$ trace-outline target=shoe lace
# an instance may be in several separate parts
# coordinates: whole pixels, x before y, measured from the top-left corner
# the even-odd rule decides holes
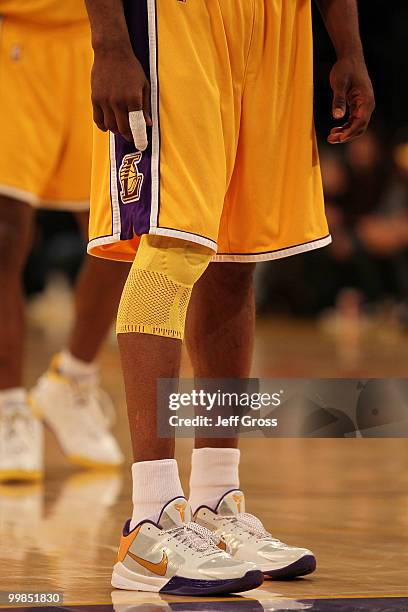
[[[216,535],[205,527],[194,522],[190,522],[182,526],[165,531],[170,535],[190,548],[198,552],[206,554],[213,554],[218,553],[222,554],[221,549],[217,547],[221,539]]]
[[[235,522],[239,527],[243,528],[259,539],[270,541],[275,543],[280,542],[277,538],[273,537],[265,528],[262,522],[255,516],[249,513],[238,513],[237,515],[225,516],[220,516],[219,519],[227,519],[232,522]]]

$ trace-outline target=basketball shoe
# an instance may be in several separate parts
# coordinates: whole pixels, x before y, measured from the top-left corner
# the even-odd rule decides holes
[[[113,569],[112,586],[120,589],[148,591],[178,595],[195,595],[200,596],[241,592],[256,588],[263,583],[263,575],[252,562],[232,559],[230,555],[218,547],[219,537],[191,520],[191,510],[185,498],[180,497],[170,501],[162,510],[157,524],[149,520],[143,521],[130,531],[130,519],[125,525],[119,548],[117,562]]]
[[[123,463],[124,457],[115,439],[110,430],[112,424],[114,411],[111,400],[105,392],[100,388],[97,374],[78,380],[64,376],[58,368],[58,354],[53,360],[49,369],[39,380],[31,392],[30,400],[43,419],[45,423],[55,435],[62,450],[70,462],[81,467],[111,467],[118,466]]]
[[[199,507],[194,515],[194,520],[200,525],[212,531],[224,542],[226,549],[234,559],[251,561],[255,563],[257,568],[264,573],[266,578],[285,579],[311,574],[316,569],[316,560],[312,552],[306,549],[290,546],[273,537],[267,532],[259,519],[252,515],[245,512],[245,501],[244,494],[238,490],[233,490],[225,494],[219,501],[215,511],[206,506]]]
[[[40,479],[43,473],[43,431],[41,422],[34,416],[28,403],[25,391],[19,389],[1,393],[0,398],[0,481],[34,481]]]

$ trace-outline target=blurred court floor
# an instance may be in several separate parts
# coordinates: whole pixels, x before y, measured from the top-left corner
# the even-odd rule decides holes
[[[289,582],[267,581],[258,591],[220,601],[162,597],[153,594],[112,591],[110,577],[122,525],[130,513],[130,475],[127,467],[117,472],[75,472],[66,464],[53,439],[47,434],[47,469],[45,482],[37,486],[0,486],[0,591],[63,591],[65,609],[115,610],[119,612],[155,612],[161,610],[293,610],[371,612],[408,609],[408,441],[401,439],[243,439],[241,484],[248,496],[248,511],[258,515],[273,534],[282,540],[311,548],[317,554],[318,570],[313,576]],[[408,359],[408,343],[392,331],[361,332],[348,325],[348,336],[304,322],[264,319],[258,323],[253,375],[274,377],[405,376]],[[50,357],[64,339],[68,318],[58,312],[49,332],[43,327],[37,313],[31,313],[27,363],[27,384],[31,384],[47,366]],[[114,399],[118,414],[116,432],[130,462],[129,443],[122,384],[115,342],[111,339],[100,356],[104,386]],[[181,439],[177,449],[183,483],[187,489],[191,441]],[[192,374],[185,358],[182,373]]]
[[[164,609],[202,610],[219,609],[283,610],[289,609],[336,610],[408,610],[408,499],[407,446],[404,440],[295,440],[245,441],[243,445],[242,484],[247,493],[249,510],[260,516],[274,535],[286,541],[310,547],[317,554],[318,570],[313,576],[289,582],[266,582],[259,592],[249,594],[261,607],[252,607],[246,598],[229,599],[215,606],[197,608],[197,600],[173,598],[172,605],[184,603],[184,607],[167,607],[170,601],[151,594],[112,592],[110,576],[121,528],[130,511],[130,486],[129,469],[122,472],[74,472],[49,466],[45,484],[35,486],[0,486],[0,591],[63,591],[66,605],[111,605],[112,599],[116,610],[149,612]],[[189,443],[184,441],[179,450],[183,483],[187,483]],[[355,607],[323,607],[321,600],[336,600],[333,605],[355,598]],[[377,600],[367,609],[365,599],[386,599],[382,608]],[[405,607],[391,607],[402,603],[405,596]]]

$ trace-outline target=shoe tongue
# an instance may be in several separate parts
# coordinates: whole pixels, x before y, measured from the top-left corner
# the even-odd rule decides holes
[[[225,494],[218,503],[217,510],[218,515],[235,515],[245,512],[245,498],[243,492],[239,490],[232,490]]]
[[[167,530],[176,527],[180,527],[192,520],[192,513],[191,508],[187,501],[183,496],[172,500],[166,505],[164,507],[161,513],[158,524],[162,529]]]

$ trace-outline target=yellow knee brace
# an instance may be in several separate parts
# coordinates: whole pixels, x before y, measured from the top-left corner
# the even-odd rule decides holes
[[[186,313],[193,286],[204,272],[210,261],[212,252],[204,247],[181,240],[144,235],[141,240],[139,248],[124,288],[118,312],[116,333],[144,333],[183,339]]]

